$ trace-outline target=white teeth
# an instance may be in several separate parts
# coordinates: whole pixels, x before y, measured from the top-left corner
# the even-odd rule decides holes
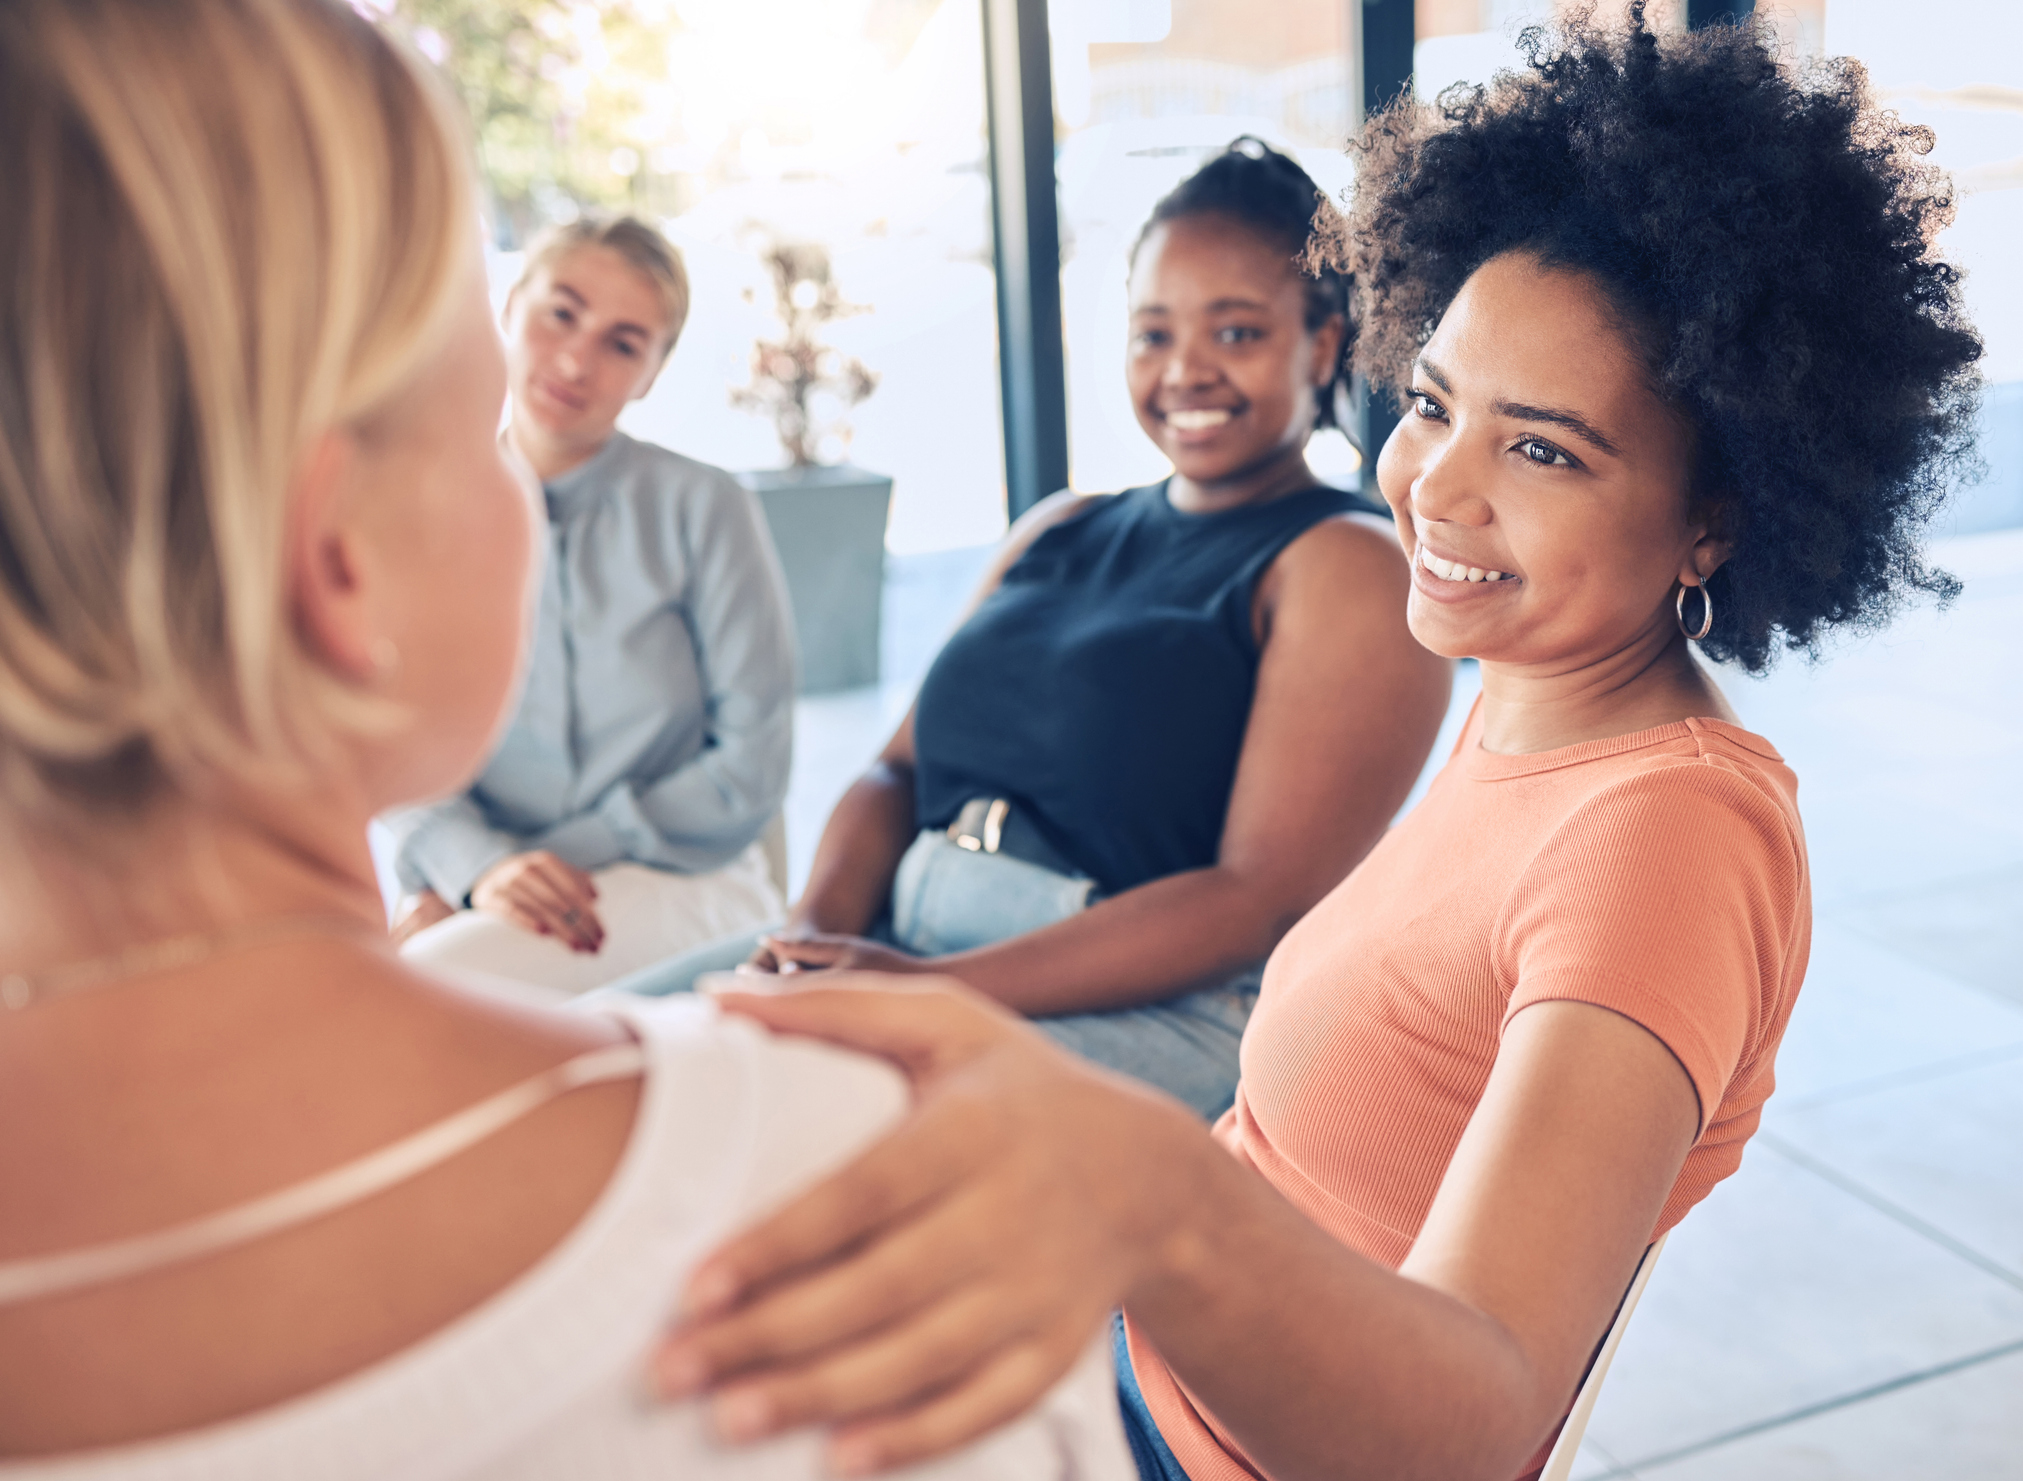
[[[1168,425],[1183,432],[1205,430],[1225,424],[1231,419],[1231,412],[1226,409],[1195,409],[1170,411],[1164,415]]]
[[[1419,549],[1419,563],[1441,579],[1460,582],[1492,582],[1510,579],[1507,573],[1463,565],[1440,558],[1422,545]]]

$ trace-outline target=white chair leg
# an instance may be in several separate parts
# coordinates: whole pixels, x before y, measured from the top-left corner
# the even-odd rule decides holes
[[[1669,1235],[1669,1231],[1646,1250],[1609,1331],[1585,1379],[1538,1481],[1567,1481],[1604,1380],[1632,1316]]]

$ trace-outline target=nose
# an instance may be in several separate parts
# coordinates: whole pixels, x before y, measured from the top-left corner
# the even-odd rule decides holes
[[[1433,523],[1449,522],[1480,527],[1491,522],[1490,506],[1480,493],[1482,472],[1462,438],[1449,437],[1432,447],[1424,449],[1418,467],[1410,472],[1409,504],[1414,520]]]
[[[1204,354],[1204,346],[1198,336],[1184,334],[1176,336],[1162,370],[1160,381],[1162,388],[1173,391],[1194,390],[1214,384],[1220,377],[1220,368],[1211,355]]]

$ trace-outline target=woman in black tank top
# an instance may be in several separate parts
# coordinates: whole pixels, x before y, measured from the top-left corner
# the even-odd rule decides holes
[[[1111,497],[1059,493],[1019,521],[891,743],[833,811],[800,902],[750,958],[763,970],[860,969],[945,972],[1029,1015],[1069,1047],[1170,1090],[1211,1116],[1227,1105],[1235,1083],[1237,1045],[1271,946],[1371,848],[1417,778],[1445,710],[1448,668],[1413,642],[1402,621],[1409,573],[1392,535],[1353,518],[1372,506],[1315,481],[1303,453],[1314,429],[1332,425],[1347,366],[1346,281],[1301,268],[1315,212],[1333,210],[1293,160],[1243,138],[1160,202],[1133,252],[1128,381],[1141,425],[1175,467],[1166,482]],[[640,991],[671,991],[746,954],[730,941],[624,984]]]

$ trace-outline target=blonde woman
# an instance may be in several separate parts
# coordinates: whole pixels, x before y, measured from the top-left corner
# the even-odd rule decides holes
[[[783,907],[757,840],[786,793],[796,664],[783,579],[755,497],[726,473],[617,431],[619,413],[649,390],[681,332],[691,295],[677,251],[650,224],[624,217],[574,222],[537,241],[506,307],[511,445],[541,482],[548,548],[525,690],[500,747],[470,789],[448,800],[390,815],[404,900],[395,930],[411,960],[573,995],[672,954],[776,918]]]
[[[871,1061],[720,1022],[705,1002],[568,1013],[518,1007],[435,980],[389,950],[365,830],[375,812],[465,786],[498,737],[521,658],[537,522],[495,439],[506,376],[472,237],[473,189],[442,102],[369,24],[337,0],[10,0],[0,14],[0,334],[0,1477],[74,1481],[720,1477],[785,1481],[819,1474],[819,1433],[727,1459],[694,1405],[652,1415],[638,1403],[645,1350],[701,1244],[861,1148],[902,1109],[898,1079]],[[1110,1368],[1094,1350],[1077,1381],[937,1475],[1110,1478],[1126,1467]]]

